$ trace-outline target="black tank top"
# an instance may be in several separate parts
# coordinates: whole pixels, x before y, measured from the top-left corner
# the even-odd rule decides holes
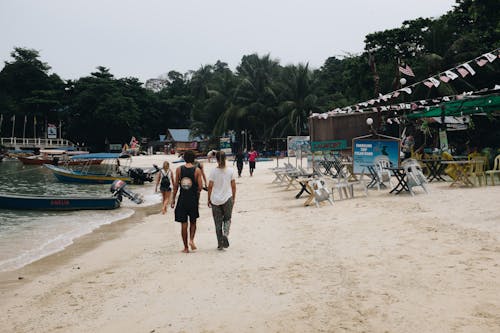
[[[180,189],[179,200],[178,204],[185,206],[196,205],[198,204],[198,185],[195,179],[195,173],[196,167],[188,168],[184,166],[181,166],[180,177],[180,185],[179,183]]]

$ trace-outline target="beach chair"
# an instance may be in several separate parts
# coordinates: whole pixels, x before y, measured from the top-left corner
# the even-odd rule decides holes
[[[378,190],[380,190],[380,185],[382,184],[389,183],[389,187],[391,187],[392,186],[391,181],[391,171],[386,168],[392,167],[390,161],[388,157],[384,155],[378,155],[374,160],[374,162],[379,181],[377,185]]]
[[[486,186],[486,178],[485,169],[486,161],[486,157],[482,156],[475,156],[474,158],[470,160],[471,166],[470,164],[469,172],[468,176],[469,176],[474,179],[478,186],[482,186],[482,182],[483,178]]]
[[[500,182],[500,154],[495,157],[494,162],[493,168],[491,170],[485,171],[486,177],[486,185],[487,183],[487,177],[489,174],[491,181],[491,185],[495,185],[495,180],[494,182],[495,176],[496,174]]]
[[[319,178],[314,178],[309,181],[309,186],[312,190],[313,191],[312,196],[312,200],[316,206],[317,207],[319,207],[320,203],[324,201],[328,201],[332,206],[333,204],[333,199],[332,194],[325,185],[325,183],[323,179]],[[308,199],[308,201],[306,201],[305,205],[306,205],[312,201]]]
[[[417,160],[415,164],[415,162],[406,163],[403,167],[405,171],[407,179],[407,185],[410,192],[413,197],[414,194],[413,187],[421,186],[425,193],[429,194],[427,187],[427,180]]]

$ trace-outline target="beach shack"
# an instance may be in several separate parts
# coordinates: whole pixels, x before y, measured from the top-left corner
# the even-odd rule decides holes
[[[369,134],[371,129],[366,123],[366,118],[373,118],[373,128],[378,128],[380,121],[380,115],[376,112],[357,112],[353,113],[339,113],[326,116],[316,117],[312,115],[309,119],[309,125],[311,148],[312,152],[321,152],[342,151],[351,152],[352,139]]]
[[[198,150],[199,144],[202,140],[200,137],[192,135],[191,130],[187,129],[168,129],[165,139],[165,142],[171,146],[176,152],[176,153],[180,153],[187,150]]]

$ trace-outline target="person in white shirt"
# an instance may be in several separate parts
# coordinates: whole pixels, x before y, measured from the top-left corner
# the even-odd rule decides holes
[[[208,207],[211,207],[215,225],[216,234],[218,242],[218,249],[220,250],[229,247],[228,235],[230,228],[232,212],[232,209],[234,205],[236,193],[236,186],[234,172],[232,168],[226,167],[226,157],[224,152],[218,151],[215,156],[218,164],[218,166],[212,170],[209,176],[208,193]]]

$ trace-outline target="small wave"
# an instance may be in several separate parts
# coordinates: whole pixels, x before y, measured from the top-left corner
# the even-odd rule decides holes
[[[62,250],[73,243],[76,239],[91,232],[101,226],[125,219],[133,215],[135,210],[124,208],[114,211],[105,213],[96,211],[77,212],[71,217],[71,221],[67,220],[70,216],[63,216],[64,221],[57,221],[52,226],[58,229],[56,223],[66,223],[69,229],[60,234],[54,234],[48,239],[46,238],[47,234],[38,234],[38,237],[34,239],[29,239],[31,247],[17,250],[10,248],[9,252],[17,254],[9,258],[5,258],[0,261],[0,271],[8,271],[18,269],[33,262]],[[7,244],[0,244],[0,250],[2,246],[7,246]],[[14,241],[10,246],[15,243]]]

